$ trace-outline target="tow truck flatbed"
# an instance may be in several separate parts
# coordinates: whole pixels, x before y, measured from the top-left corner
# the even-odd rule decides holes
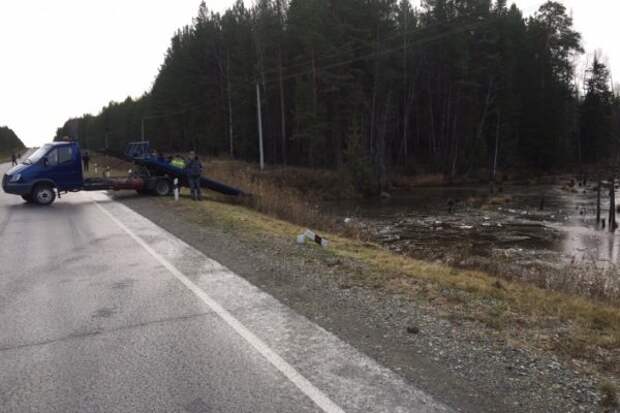
[[[3,190],[7,193],[19,195],[26,201],[49,206],[56,198],[57,194],[72,192],[108,190],[134,190],[140,193],[149,193],[161,196],[166,196],[172,194],[175,183],[181,187],[188,185],[186,172],[151,154],[149,142],[138,142],[130,144],[125,154],[137,167],[137,171],[132,173],[128,178],[84,178],[80,148],[76,142],[65,141],[46,144],[40,148],[21,164],[10,169],[2,179]],[[202,178],[201,183],[202,187],[230,196],[244,195],[243,191],[237,189],[207,178]]]

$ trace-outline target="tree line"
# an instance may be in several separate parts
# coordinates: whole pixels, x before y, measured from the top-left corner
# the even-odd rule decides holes
[[[13,152],[22,151],[25,149],[25,146],[13,130],[6,126],[0,126],[0,154],[9,154]]]
[[[548,0],[532,17],[525,17],[516,5],[508,6],[506,0],[424,0],[418,9],[406,0],[259,0],[250,8],[239,0],[223,14],[210,12],[203,1],[193,22],[175,33],[151,90],[140,98],[110,103],[96,116],[88,115],[67,121],[57,132],[58,137],[69,135],[91,148],[121,149],[129,141],[138,140],[142,135],[163,151],[189,150],[253,161],[258,159],[257,103],[261,106],[265,156],[267,163],[351,169],[359,182],[379,189],[389,171],[442,173],[450,179],[476,171],[487,171],[491,180],[501,168],[520,166],[542,168],[560,167],[579,162],[597,162],[618,156],[620,139],[620,99],[612,91],[609,70],[598,56],[584,73],[575,73],[575,63],[584,50],[570,15],[562,4]]]

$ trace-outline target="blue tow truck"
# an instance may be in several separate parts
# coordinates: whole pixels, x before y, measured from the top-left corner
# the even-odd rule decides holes
[[[27,202],[42,205],[51,205],[60,194],[72,192],[110,190],[134,190],[141,194],[149,194],[164,196],[172,194],[175,182],[181,187],[188,185],[185,171],[170,164],[164,159],[152,153],[149,142],[136,142],[129,144],[124,156],[134,163],[136,167],[127,178],[84,178],[81,152],[78,142],[63,141],[43,145],[20,164],[10,169],[2,179],[3,190],[7,193],[21,196]],[[243,191],[203,177],[201,181],[201,186],[229,196],[244,196]]]

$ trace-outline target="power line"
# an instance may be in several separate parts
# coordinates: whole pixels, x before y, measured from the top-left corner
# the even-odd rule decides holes
[[[410,30],[406,30],[402,32],[399,32],[382,40],[384,42],[389,42],[398,39],[402,37],[430,31],[437,28],[442,28],[449,24],[453,24],[454,21],[450,22],[443,22],[421,27],[416,27]],[[283,70],[289,70],[296,67],[307,66],[313,63],[313,59],[305,62],[296,63],[283,68]],[[341,52],[337,52],[316,57],[314,60],[325,60],[340,56]],[[360,46],[346,51],[350,53],[354,53],[366,49],[368,46]],[[473,23],[469,24],[482,25],[490,24],[495,21],[491,19],[486,20]],[[271,69],[262,72],[262,74],[278,73],[280,69]],[[351,41],[364,41],[364,39],[356,38]]]
[[[487,25],[493,23],[493,20],[486,20],[459,26],[451,30],[432,36],[416,40],[406,46],[402,45],[392,48],[374,52],[364,55],[336,62],[311,69],[298,72],[284,76],[281,80],[290,80],[310,73],[327,70],[361,61],[379,58],[402,50],[406,47],[413,48],[433,43],[455,35],[476,29]],[[201,104],[193,105],[177,111],[152,115],[143,118],[146,119],[159,119],[166,118],[186,113],[200,108],[204,108],[207,104],[203,103]],[[265,80],[264,84],[272,84],[280,81],[280,76]],[[283,69],[286,70],[292,67],[300,66],[300,64],[296,64]],[[278,72],[275,68],[274,70],[263,72],[265,73]],[[411,33],[423,31],[419,29],[409,32]],[[403,32],[398,35],[391,38],[403,36]],[[255,82],[253,81],[247,84],[254,86]],[[427,27],[422,30],[431,30]],[[361,50],[364,48],[361,47],[355,50]],[[305,65],[312,64],[310,62]]]
[[[151,114],[147,116],[145,116],[141,119],[148,120],[157,119],[170,117],[182,114],[201,108],[202,108],[206,105],[203,103],[199,104],[185,107],[186,108],[173,112],[162,113],[156,114]]]
[[[346,65],[359,61],[368,60],[388,55],[395,52],[404,50],[405,46],[401,45],[401,46],[389,49],[378,51],[365,55],[318,67],[314,70],[306,70],[283,77],[282,80],[289,80],[316,71],[316,72]],[[485,21],[470,24],[456,29],[423,39],[420,39],[407,46],[407,48],[413,48],[432,43],[445,38],[481,27],[491,22]],[[263,82],[267,84],[280,81],[279,77]]]

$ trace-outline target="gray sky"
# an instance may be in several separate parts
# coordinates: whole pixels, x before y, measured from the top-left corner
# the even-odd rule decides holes
[[[0,125],[10,126],[26,144],[32,146],[51,140],[56,128],[69,118],[87,113],[97,114],[110,100],[122,101],[128,96],[138,97],[150,88],[175,30],[190,22],[197,12],[200,0],[0,0]],[[620,47],[617,43],[620,34],[617,19],[620,14],[620,0],[563,0],[564,4],[573,11],[577,29],[583,33],[586,50],[602,49],[609,58],[609,63],[620,79]],[[515,0],[527,15],[536,10],[545,0]],[[234,0],[206,0],[210,9],[221,11],[232,4]]]

